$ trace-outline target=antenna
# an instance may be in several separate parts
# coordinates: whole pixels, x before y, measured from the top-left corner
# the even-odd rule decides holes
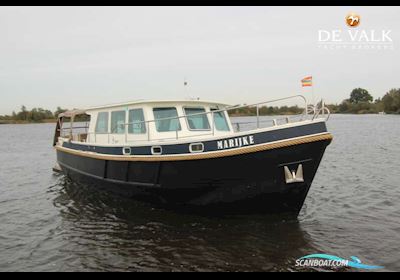
[[[198,97],[190,96],[188,92],[188,82],[186,77],[184,77],[184,84],[183,82],[184,90],[184,95],[186,99],[191,100],[200,100],[200,97]]]
[[[184,77],[184,84],[183,82],[184,90],[184,94],[185,98],[190,99],[190,96],[188,94],[188,89],[187,91],[188,85],[187,79],[188,78]]]

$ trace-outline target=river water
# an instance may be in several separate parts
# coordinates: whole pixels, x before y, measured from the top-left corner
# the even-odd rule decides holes
[[[326,125],[335,138],[327,149],[303,208],[297,220],[288,220],[282,216],[247,216],[209,217],[182,214],[160,209],[126,198],[99,191],[72,182],[63,176],[53,174],[51,169],[55,162],[55,153],[52,147],[54,124],[0,125],[0,271],[287,271],[332,270],[361,271],[353,268],[305,268],[296,266],[296,259],[308,254],[321,253],[334,255],[347,259],[356,255],[364,264],[384,266],[378,271],[400,271],[400,116],[382,115],[333,115]]]

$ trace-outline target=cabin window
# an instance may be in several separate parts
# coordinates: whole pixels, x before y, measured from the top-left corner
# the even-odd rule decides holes
[[[154,108],[153,110],[155,121],[156,128],[158,132],[162,132],[175,131],[181,130],[179,119],[174,117],[178,117],[177,110],[176,108],[172,107],[170,108]]]
[[[214,120],[215,128],[220,131],[229,131],[230,129],[224,113],[225,112],[221,111],[219,112],[214,112],[213,117],[214,115]],[[212,109],[212,111],[215,111],[217,109]]]
[[[108,133],[108,125],[109,113],[107,112],[101,112],[99,113],[98,113],[96,125],[95,132],[98,133]]]
[[[146,133],[146,123],[144,123],[144,118],[143,109],[131,109],[133,110],[129,110],[129,120],[128,133],[133,134],[141,134]]]
[[[189,128],[189,129],[194,130],[209,130],[210,128],[209,122],[204,108],[184,108],[185,113]]]
[[[111,114],[111,133],[117,134],[121,134],[125,133],[125,120],[126,112],[124,111],[113,111]]]

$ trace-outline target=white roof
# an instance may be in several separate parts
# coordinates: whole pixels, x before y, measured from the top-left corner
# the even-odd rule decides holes
[[[126,106],[142,104],[159,104],[161,105],[165,103],[172,104],[170,103],[177,104],[183,104],[204,105],[214,105],[222,107],[226,107],[230,106],[230,105],[219,102],[202,100],[135,100],[137,101],[132,101],[128,102],[112,104],[105,105],[92,107],[86,109],[86,111],[91,111],[109,108]]]

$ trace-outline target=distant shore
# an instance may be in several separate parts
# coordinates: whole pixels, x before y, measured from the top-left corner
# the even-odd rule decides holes
[[[400,88],[394,88],[390,90],[381,98],[375,99],[363,88],[356,88],[351,91],[349,99],[345,99],[339,104],[325,104],[332,114],[378,114],[382,115],[387,114],[395,114],[400,115]],[[19,112],[13,111],[11,115],[0,115],[0,124],[20,124],[43,123],[55,123],[59,115],[68,110],[59,107],[53,112],[47,109],[39,108],[35,108],[28,110],[23,104]],[[259,106],[261,107],[250,106],[230,109],[230,116],[234,117],[253,116],[259,115],[264,116],[289,115],[296,115],[304,113],[304,109],[296,105],[294,106]],[[87,121],[87,116],[83,116],[75,121]]]
[[[58,121],[55,119],[44,119],[46,120],[34,121],[16,120],[0,120],[0,125],[5,124],[32,124],[49,123],[55,123]]]
[[[55,119],[44,119],[46,120],[34,121],[14,120],[0,120],[0,125],[5,124],[3,125],[12,124],[32,124],[51,123],[55,123],[58,121]],[[392,113],[383,113],[385,114],[377,113],[340,113],[335,112],[330,114],[339,115],[400,115],[400,114]],[[253,114],[249,115],[243,114],[237,114],[233,113],[235,114],[230,114],[231,117],[253,117],[257,115]],[[262,116],[271,116],[296,115],[296,114],[287,112],[289,113],[283,114],[259,115]]]

